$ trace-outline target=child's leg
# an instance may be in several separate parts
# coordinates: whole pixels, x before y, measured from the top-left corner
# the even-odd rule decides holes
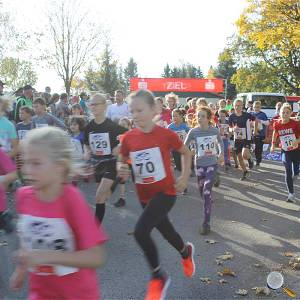
[[[204,184],[203,188],[204,208],[204,220],[203,225],[208,225],[210,224],[210,220],[212,203],[212,189],[214,181],[214,177],[215,177],[217,170],[217,165],[213,166],[210,166],[206,168]]]
[[[203,191],[205,175],[205,168],[203,167],[196,167],[196,171],[198,187],[201,197],[203,197]]]
[[[288,153],[283,153],[282,155],[282,159],[285,169],[285,180],[288,192],[291,194],[295,193],[294,192],[293,181],[293,174],[292,161],[290,158]]]
[[[224,162],[226,166],[227,163],[227,166],[230,162],[229,155],[229,140],[227,139],[223,139],[224,151]]]

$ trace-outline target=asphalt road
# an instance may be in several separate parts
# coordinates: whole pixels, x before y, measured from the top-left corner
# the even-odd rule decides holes
[[[183,274],[179,255],[155,230],[152,234],[157,244],[163,268],[167,271],[172,280],[168,293],[167,299],[227,299],[242,298],[251,299],[260,298],[252,288],[266,286],[266,277],[271,270],[278,270],[285,276],[285,285],[295,291],[300,300],[300,271],[292,270],[288,265],[290,258],[284,255],[300,256],[300,201],[296,204],[285,203],[286,196],[283,169],[280,163],[265,162],[259,170],[253,170],[249,179],[243,182],[239,180],[241,172],[233,169],[226,173],[221,170],[221,184],[219,188],[214,188],[214,201],[212,221],[212,233],[205,237],[199,235],[198,231],[203,219],[203,204],[197,191],[196,178],[190,178],[188,195],[178,197],[177,202],[170,215],[175,227],[185,240],[194,242],[196,253],[196,275],[191,279],[186,279]],[[107,244],[107,263],[99,270],[102,299],[143,299],[149,278],[149,269],[141,251],[134,240],[132,232],[141,211],[132,183],[128,183],[126,191],[126,208],[116,208],[112,205],[118,197],[118,190],[109,201],[104,222],[104,227],[110,238]],[[0,238],[0,299],[26,299],[26,287],[19,293],[13,293],[8,290],[8,280],[13,268],[11,254],[18,244],[16,235],[9,236],[2,234]],[[96,187],[95,183],[81,183],[80,187],[92,207]],[[233,254],[233,259],[224,261],[222,265],[217,265],[216,258],[226,252]],[[288,297],[281,290],[272,292],[268,298],[284,299]],[[236,276],[221,276],[217,273],[222,271],[228,267]],[[246,289],[249,293],[245,296],[239,296],[234,293],[239,289]],[[300,195],[300,178],[296,183],[296,194]],[[222,278],[227,283],[219,283]],[[212,239],[212,245],[206,241]]]

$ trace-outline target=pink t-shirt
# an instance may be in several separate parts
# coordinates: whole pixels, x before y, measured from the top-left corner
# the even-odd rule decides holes
[[[16,166],[15,165],[11,159],[4,151],[0,149],[0,176],[3,175],[5,175],[16,170]],[[6,199],[6,195],[5,190],[2,184],[0,184],[0,212],[2,212],[6,210],[7,206]]]
[[[25,187],[18,190],[16,196],[16,207],[19,214],[18,227],[22,247],[29,249],[39,249],[69,251],[76,251],[90,248],[103,243],[107,240],[107,237],[98,224],[88,205],[81,194],[78,189],[70,185],[65,185],[62,195],[53,201],[47,202],[40,200],[37,196],[33,187]],[[29,299],[36,300],[85,299],[92,300],[100,298],[100,292],[98,286],[96,270],[85,268],[80,269],[66,266],[50,265],[52,266],[39,266],[30,270],[29,290]]]

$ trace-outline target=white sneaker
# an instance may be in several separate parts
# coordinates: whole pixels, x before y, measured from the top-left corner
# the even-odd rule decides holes
[[[292,203],[296,203],[295,197],[294,194],[290,193],[289,192],[288,197],[286,201],[287,202]]]

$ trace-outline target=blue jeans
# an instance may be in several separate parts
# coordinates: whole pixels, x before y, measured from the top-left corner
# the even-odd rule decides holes
[[[284,165],[285,169],[285,179],[287,188],[289,193],[294,193],[293,179],[293,175],[295,176],[299,175],[300,155],[300,150],[296,149],[298,150],[289,151],[285,152],[286,151],[282,151],[282,161]]]

